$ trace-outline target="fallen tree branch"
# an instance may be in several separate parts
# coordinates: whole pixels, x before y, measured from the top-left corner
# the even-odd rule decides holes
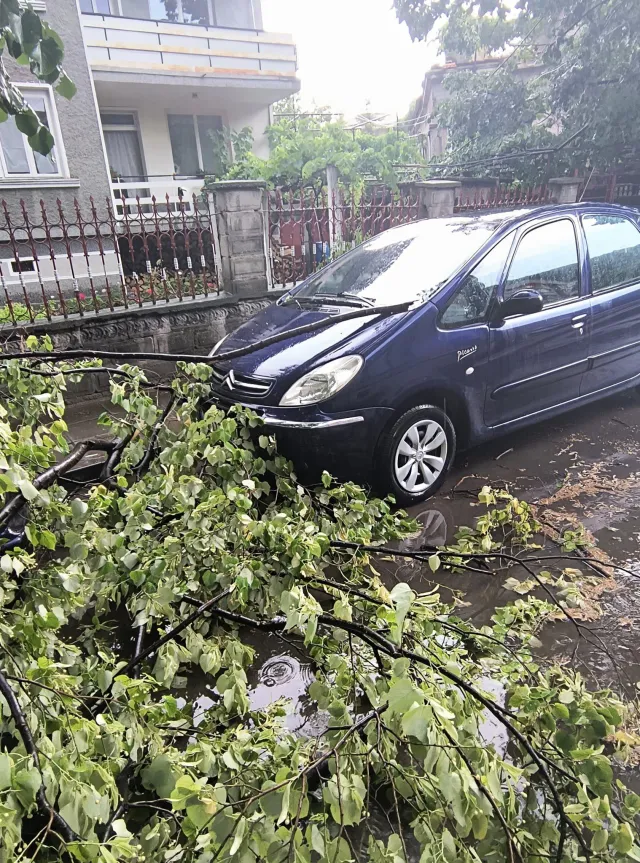
[[[18,359],[46,360],[55,362],[90,358],[101,359],[139,361],[143,360],[196,363],[208,363],[225,361],[245,356],[274,344],[302,335],[320,330],[337,323],[367,317],[386,316],[407,312],[415,301],[408,301],[400,304],[360,309],[337,316],[328,316],[318,321],[270,336],[251,345],[211,356],[180,354],[129,352],[114,352],[93,350],[37,351],[18,352],[4,355],[3,359],[8,361]]]
[[[493,701],[448,668],[423,655],[395,645],[379,633],[363,624],[340,620],[329,615],[321,614],[318,618],[318,625],[341,629],[354,634],[371,646],[377,646],[379,650],[394,658],[402,657],[427,666],[456,685],[490,712],[513,736],[521,745],[535,764],[551,793],[556,811],[564,827],[574,834],[584,853],[587,861],[591,859],[589,847],[577,826],[568,818],[558,791],[546,767],[549,760],[541,757],[526,737],[513,723],[521,721],[516,714]],[[265,631],[275,631],[286,628],[286,618],[278,617],[265,621],[253,620],[241,615],[211,606],[202,612],[203,606],[199,606],[198,613],[208,613],[244,626],[249,626]],[[185,596],[183,601],[193,604],[198,601]]]
[[[150,435],[147,447],[142,457],[133,470],[138,480],[142,474],[147,469],[155,453],[156,445],[160,432],[166,420],[173,410],[178,400],[177,394],[170,398],[161,415],[154,425]]]
[[[41,772],[37,748],[23,712],[15,695],[4,674],[0,671],[0,692],[6,701],[17,730],[21,738],[26,751],[31,757],[36,768]],[[47,798],[44,787],[44,781],[36,793],[36,800],[39,811],[49,820],[67,843],[78,841],[78,837],[63,817],[52,807]]]
[[[157,640],[140,651],[136,650],[134,657],[123,668],[118,671],[117,675],[129,676],[145,658],[156,652],[165,644],[173,640],[200,617],[206,613],[214,610],[214,606],[231,592],[231,588],[227,588],[216,596],[202,604],[198,602],[198,608],[179,624]],[[102,710],[113,683],[105,691],[102,697],[93,707],[91,711],[92,716],[96,716]]]
[[[112,452],[115,446],[113,441],[86,440],[77,444],[71,452],[61,461],[46,470],[32,481],[32,485],[39,491],[46,488],[54,483],[66,472],[79,462],[90,451]],[[27,500],[22,493],[17,493],[3,508],[0,512],[0,527],[4,524],[23,507]]]

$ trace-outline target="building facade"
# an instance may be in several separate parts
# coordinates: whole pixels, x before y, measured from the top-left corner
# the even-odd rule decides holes
[[[62,37],[65,47],[65,69],[77,85],[77,94],[70,102],[32,78],[28,70],[8,60],[10,76],[54,134],[55,149],[49,158],[33,154],[11,119],[0,125],[0,196],[12,208],[22,198],[31,210],[43,199],[49,209],[59,197],[65,205],[76,198],[85,206],[90,196],[99,202],[112,195],[117,199],[177,196],[180,189],[187,194],[200,189],[204,175],[214,173],[223,128],[252,130],[255,153],[264,156],[268,154],[267,130],[272,103],[299,90],[296,49],[291,36],[263,31],[260,0],[47,0],[34,5]]]
[[[448,92],[443,80],[447,74],[458,71],[468,71],[476,73],[492,73],[505,64],[505,57],[477,57],[472,60],[461,58],[448,58],[444,64],[433,66],[427,73],[423,81],[421,96],[416,101],[408,117],[411,134],[420,136],[423,156],[428,161],[444,154],[447,146],[448,136],[448,129],[438,122],[436,112],[438,105],[448,97]],[[542,66],[540,62],[534,61],[522,62],[510,67],[512,74],[526,80],[540,73]]]

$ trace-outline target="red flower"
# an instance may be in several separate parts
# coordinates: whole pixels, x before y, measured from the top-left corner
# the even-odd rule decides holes
[[[86,299],[86,295],[84,293],[80,292],[78,292],[77,295],[78,300],[84,300]]]

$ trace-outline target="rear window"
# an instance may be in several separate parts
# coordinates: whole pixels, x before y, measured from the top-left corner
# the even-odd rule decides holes
[[[317,297],[336,298],[341,295],[356,297],[373,305],[384,305],[414,300],[427,300],[489,239],[502,221],[494,219],[474,219],[462,218],[436,219],[394,229],[365,242],[308,279],[293,295],[298,299]]]
[[[591,268],[592,291],[598,293],[623,284],[640,280],[640,231],[627,219],[621,216],[593,215],[583,217],[583,224],[586,236]]]

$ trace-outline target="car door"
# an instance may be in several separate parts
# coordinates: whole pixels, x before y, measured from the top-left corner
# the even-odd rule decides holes
[[[437,366],[439,378],[438,385],[452,387],[464,394],[465,401],[474,415],[481,417],[484,403],[489,355],[489,313],[496,296],[516,232],[512,232],[500,240],[472,269],[450,295],[444,297],[441,302],[436,301],[440,309],[436,337],[438,341],[436,352],[440,354]],[[434,369],[430,366],[428,370],[430,384],[434,382]]]
[[[640,375],[640,231],[634,222],[622,214],[594,213],[582,217],[589,261],[592,317],[591,354],[590,366],[582,381],[581,392],[587,394],[631,380]]]
[[[531,314],[513,317],[494,323],[490,329],[490,356],[484,415],[486,425],[492,427],[510,423],[579,398],[582,377],[588,367],[590,320],[590,299],[582,294],[582,244],[577,225],[570,216],[561,216],[541,224],[521,229],[502,289],[503,301],[524,288],[538,291],[544,299],[543,311]]]

